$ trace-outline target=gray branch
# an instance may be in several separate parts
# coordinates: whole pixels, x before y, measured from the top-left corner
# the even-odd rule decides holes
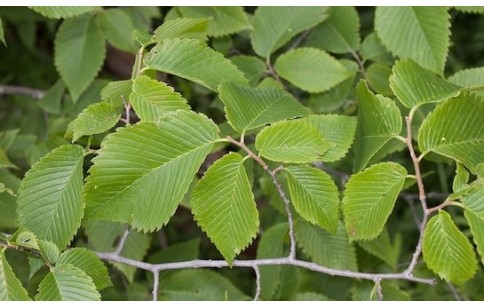
[[[0,85],[0,96],[3,95],[20,95],[29,96],[36,99],[42,99],[44,96],[46,92],[42,90],[25,87],[19,86],[4,85]]]
[[[433,279],[419,278],[405,272],[397,273],[369,273],[355,272],[347,270],[342,270],[330,268],[314,263],[306,261],[285,257],[283,258],[245,260],[234,260],[231,267],[243,267],[252,268],[267,265],[290,265],[333,276],[337,276],[360,279],[375,281],[388,279],[393,280],[397,279],[434,285],[437,282]],[[97,256],[101,259],[128,265],[154,273],[165,270],[196,268],[220,268],[229,267],[229,264],[223,260],[203,260],[197,259],[188,261],[156,264],[152,264],[141,261],[130,259],[113,253],[97,252]]]

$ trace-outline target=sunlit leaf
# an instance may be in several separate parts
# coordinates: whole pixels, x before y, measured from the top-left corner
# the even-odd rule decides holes
[[[148,68],[171,74],[193,81],[216,92],[219,84],[224,80],[228,80],[246,85],[247,81],[242,72],[233,64],[221,54],[208,47],[204,42],[196,39],[165,39],[162,43],[158,43],[150,52],[145,63]]]
[[[296,101],[292,95],[285,91],[275,88],[254,88],[248,87],[231,82],[223,82],[219,88],[220,98],[223,101],[227,118],[231,126],[236,130],[241,133],[251,129],[276,122],[281,120],[293,118],[311,113],[311,111]]]
[[[160,42],[165,39],[182,38],[191,38],[198,39],[204,41],[207,39],[207,29],[210,18],[177,18],[172,20],[167,20],[160,26],[155,30],[151,40],[154,42]]]
[[[259,226],[258,213],[249,181],[243,163],[243,157],[236,153],[229,153],[214,163],[207,171],[202,179],[198,181],[192,193],[191,202],[194,218],[215,245],[227,262],[231,264],[236,255],[250,244],[257,233]]]
[[[430,219],[425,229],[423,244],[423,258],[429,268],[443,279],[449,282],[459,285],[463,284],[474,276],[477,270],[477,261],[471,244],[464,234],[459,230],[448,213],[444,211],[439,211],[439,213]]]
[[[157,122],[165,112],[180,110],[180,109],[189,110],[190,108],[185,99],[171,87],[162,82],[157,81],[146,76],[139,76],[133,83],[132,93],[130,94],[129,99],[136,113],[142,121],[148,121]]]
[[[402,121],[400,112],[394,101],[385,97],[371,93],[368,89],[365,81],[359,81],[356,92],[359,107],[358,112],[358,121],[355,144],[355,150],[354,171],[361,171],[368,163],[373,156],[390,140],[394,137],[400,134],[402,127]]]
[[[473,240],[477,247],[477,251],[481,257],[482,264],[484,264],[484,185],[480,184],[482,185],[477,185],[471,189],[466,197],[462,200],[465,210],[464,214],[469,225],[471,232],[473,236]]]
[[[255,146],[262,156],[273,161],[299,163],[307,163],[315,161],[329,149],[331,145],[328,141],[324,140],[318,130],[313,126],[307,122],[302,120],[294,120],[290,121],[281,121],[263,129],[256,137]]]
[[[119,129],[104,140],[88,176],[85,190],[86,198],[86,218],[130,223],[136,230],[149,231],[158,229],[165,225],[174,213],[179,203],[187,191],[195,173],[199,168],[205,157],[210,151],[217,136],[218,128],[213,122],[203,115],[188,111],[180,111],[167,113],[159,120],[159,125],[149,122],[142,122],[136,125]]]
[[[393,209],[396,200],[404,183],[407,172],[401,165],[391,162],[385,162],[373,165],[362,171],[351,176],[347,183],[342,203],[346,229],[351,240],[370,240],[375,238],[381,233],[388,218]]]
[[[340,202],[338,189],[331,177],[323,171],[316,168],[305,165],[295,165],[286,167],[289,190],[293,204],[296,210],[305,220],[323,228],[330,232],[335,233],[338,225],[338,220],[339,206]]]
[[[80,226],[84,210],[84,204],[82,196],[83,161],[84,151],[82,147],[74,145],[64,145],[52,151],[32,166],[21,183],[18,193],[18,213],[20,223],[34,233],[40,239],[51,241],[62,249],[69,244]]]
[[[70,264],[62,264],[54,267],[48,275],[43,279],[39,285],[39,291],[34,300],[41,301],[89,301],[100,300],[100,295],[95,286],[91,278],[84,272],[80,269]]]
[[[482,125],[482,116],[484,113],[484,102],[482,98],[469,94],[464,94],[456,98],[450,99],[436,107],[434,111],[424,120],[420,128],[418,138],[418,143],[420,150],[424,153],[434,152],[451,158],[465,165],[471,173],[475,174],[477,165],[483,161],[484,153],[484,125]]]
[[[102,7],[90,6],[31,6],[30,8],[40,14],[46,17],[55,19],[68,18],[74,17],[80,15],[91,12],[100,11]]]
[[[459,95],[461,87],[445,81],[431,71],[420,66],[414,61],[410,59],[398,60],[393,68],[390,78],[390,86],[392,90],[398,98],[406,107],[411,108],[421,104],[433,102],[439,102]]]

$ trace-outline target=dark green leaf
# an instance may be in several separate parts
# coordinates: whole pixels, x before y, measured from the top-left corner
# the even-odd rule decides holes
[[[31,300],[29,297],[27,292],[19,280],[16,276],[11,267],[7,261],[5,257],[5,249],[1,249],[0,252],[0,301],[27,301]]]
[[[326,8],[320,7],[269,7],[259,6],[255,12],[252,20],[252,24],[254,29],[251,33],[251,39],[252,47],[259,56],[265,58],[288,42],[292,38],[299,33],[312,27],[323,21],[327,17],[326,12]]]
[[[314,48],[298,48],[287,52],[279,57],[276,62],[274,67],[281,77],[287,80],[296,86],[308,92],[315,93],[324,92],[329,90],[351,76],[351,73],[337,60],[324,51]]]
[[[96,19],[91,15],[84,15],[63,21],[57,32],[54,45],[55,49],[55,54],[54,59],[55,65],[70,93],[73,101],[76,102],[80,95],[84,92],[94,79],[100,70],[105,58],[106,50],[103,34],[96,24]]]

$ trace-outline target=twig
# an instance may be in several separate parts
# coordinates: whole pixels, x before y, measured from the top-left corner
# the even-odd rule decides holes
[[[21,95],[30,96],[33,98],[38,99],[42,99],[45,95],[46,92],[42,90],[31,88],[19,86],[1,85],[0,86],[0,95]]]
[[[298,47],[305,41],[312,31],[312,29],[309,29],[305,31],[300,35],[298,37],[288,49],[289,50],[290,50],[294,49]]]
[[[153,271],[152,270],[153,276],[153,280],[154,278],[153,285],[153,292],[152,290],[153,301],[157,301],[158,297],[159,283],[159,271],[155,271],[157,270]]]
[[[290,243],[290,247],[289,258],[295,259],[296,255],[296,244],[294,232],[294,222],[291,210],[290,209],[290,202],[287,197],[283,189],[276,176],[276,172],[279,168],[272,170],[269,167],[261,158],[250,150],[245,144],[245,143],[234,140],[231,136],[226,136],[227,140],[233,144],[238,146],[243,149],[246,153],[263,167],[263,169],[267,171],[271,177],[276,188],[279,194],[285,205],[285,210],[287,214],[288,218],[289,231]]]
[[[427,212],[428,213],[430,214],[431,213],[442,209],[448,206],[453,204],[451,200],[447,199],[439,205],[435,207],[428,209]]]
[[[130,232],[129,227],[127,227],[125,231],[119,241],[115,251],[113,253],[117,254],[118,255],[121,253],[124,247],[126,241],[128,237]]]
[[[377,278],[374,280],[376,289],[377,297],[378,301],[383,301],[384,297],[383,296],[381,283],[381,279],[379,278]]]
[[[453,296],[456,301],[462,301],[462,299],[458,293],[454,285],[448,282],[447,281],[447,285],[451,292]]]
[[[231,267],[241,267],[252,268],[267,265],[290,265],[308,269],[312,271],[334,276],[338,276],[375,281],[375,279],[386,280],[393,280],[397,279],[434,285],[437,282],[433,279],[420,278],[409,275],[405,272],[397,273],[384,273],[380,274],[372,273],[353,272],[353,271],[329,268],[318,264],[306,261],[285,257],[283,258],[264,259],[242,260],[233,260]],[[96,252],[97,256],[103,260],[115,262],[132,266],[141,269],[152,272],[167,270],[194,268],[220,268],[229,267],[229,264],[224,260],[201,260],[197,259],[188,261],[154,264],[147,263],[142,261],[135,260],[111,253]]]
[[[357,52],[354,51],[350,49],[350,52],[356,61],[358,65],[359,69],[360,72],[365,80],[368,80],[368,77],[364,66],[364,62],[360,57]]]
[[[429,216],[424,185],[423,183],[418,157],[416,156],[412,141],[412,130],[411,124],[413,119],[413,115],[416,109],[415,108],[410,111],[409,116],[405,117],[407,129],[407,134],[406,141],[407,145],[414,167],[418,190],[419,199],[422,207],[423,215],[422,220],[419,227],[420,233],[416,248],[411,261],[409,265],[405,271],[405,273],[411,276],[416,266],[422,251],[423,239],[424,232]]]
[[[275,78],[278,83],[282,86],[284,90],[287,90],[284,84],[277,73],[274,69],[270,61],[270,56],[267,56],[266,61],[266,66],[268,70],[268,73]]]
[[[256,292],[254,296],[254,301],[258,301],[260,297],[261,289],[260,272],[260,270],[258,266],[254,266],[253,268],[256,275]]]

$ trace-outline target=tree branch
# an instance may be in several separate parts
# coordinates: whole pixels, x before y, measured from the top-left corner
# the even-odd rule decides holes
[[[35,99],[42,99],[45,95],[46,92],[42,90],[31,88],[19,86],[4,85],[0,85],[0,96],[3,95],[20,95],[29,96]]]
[[[245,143],[234,140],[231,136],[227,136],[227,140],[233,144],[238,146],[243,149],[246,153],[263,167],[263,169],[267,171],[271,177],[274,184],[285,206],[285,210],[288,217],[289,232],[290,242],[290,247],[289,258],[294,259],[296,256],[296,244],[294,232],[294,222],[292,214],[290,207],[290,202],[287,197],[283,189],[276,176],[276,171],[280,170],[278,168],[271,170],[265,161],[257,155],[250,150],[245,144]]]
[[[422,220],[419,227],[420,233],[416,248],[411,261],[405,271],[405,274],[412,275],[422,251],[423,237],[425,228],[428,221],[429,215],[426,198],[425,190],[421,173],[420,169],[419,160],[415,153],[414,146],[413,148],[412,129],[411,124],[413,119],[413,115],[416,109],[416,107],[410,111],[409,116],[405,117],[407,129],[407,134],[406,141],[409,151],[414,167],[418,190],[419,194],[419,198],[421,205],[423,213]]]
[[[256,276],[256,292],[253,300],[256,301],[258,301],[260,297],[261,289],[260,274],[260,270],[258,266],[254,266],[253,268],[255,272]]]
[[[118,255],[121,253],[124,247],[126,241],[128,237],[130,232],[129,228],[128,226],[120,239],[115,251],[113,253],[117,254]]]
[[[234,260],[231,266],[224,260],[202,260],[198,259],[187,261],[156,264],[152,264],[141,261],[131,259],[111,253],[96,252],[96,255],[103,260],[115,262],[128,265],[154,273],[165,270],[193,268],[213,268],[236,267],[241,267],[252,268],[267,265],[290,265],[308,269],[312,271],[334,276],[338,276],[375,281],[376,280],[393,280],[397,279],[434,285],[437,282],[433,279],[428,279],[415,277],[404,272],[398,273],[381,273],[383,274],[355,272],[347,270],[332,269],[315,263],[296,259],[291,259],[290,257],[267,259],[241,260]]]

